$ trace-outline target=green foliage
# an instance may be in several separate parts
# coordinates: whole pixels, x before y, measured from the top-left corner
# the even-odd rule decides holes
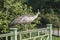
[[[44,15],[43,16],[42,23],[45,24],[53,24],[54,27],[60,27],[60,21],[59,16],[58,18],[54,11],[55,10],[51,9],[50,10],[49,14],[48,12]]]
[[[60,40],[60,37],[53,36],[52,40]]]
[[[29,29],[33,29],[37,24],[47,24],[47,23],[52,23],[53,24],[53,26],[56,26],[59,27],[60,26],[60,0],[4,0],[4,2],[2,0],[0,3],[1,6],[0,6],[0,9],[1,11],[0,11],[0,32],[4,33],[3,32],[7,32],[7,29],[10,27],[8,26],[9,24],[14,18],[16,18],[17,16],[19,16],[19,15],[21,16],[21,15],[30,14],[34,15],[34,14],[33,12],[32,9],[36,10],[36,9],[40,9],[41,10],[41,15],[40,16],[41,16],[41,18],[39,17],[34,22],[33,24],[29,24],[27,25]],[[24,25],[19,25],[18,23],[16,26],[13,27],[17,27],[20,30],[24,28]],[[27,5],[23,3],[27,3]],[[42,22],[40,23],[40,21]],[[4,3],[4,6],[3,6]],[[43,18],[43,19],[42,19]],[[41,20],[42,20],[42,21]]]
[[[7,18],[9,15],[8,14],[1,11],[0,12],[0,30],[1,28],[0,32],[8,32],[5,30],[9,27],[8,26],[9,20],[8,22]]]
[[[0,11],[0,33],[5,33],[8,32],[8,28],[10,27],[8,26],[13,19],[20,15],[21,16],[21,15],[25,15],[25,14],[31,14],[31,15],[34,15],[34,13],[32,12],[32,7],[30,6],[29,8],[26,4],[22,4],[21,1],[17,1],[17,0],[6,0],[4,1],[4,7],[3,10]],[[12,26],[12,27],[15,27],[18,28],[18,30],[23,30],[24,29],[24,25],[17,24],[16,26]],[[37,23],[36,23],[37,21],[35,22],[35,24],[30,24],[26,26],[29,27],[29,29],[33,29]],[[38,19],[37,19],[38,20]]]

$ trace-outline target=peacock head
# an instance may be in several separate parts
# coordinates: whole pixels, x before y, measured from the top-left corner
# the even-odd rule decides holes
[[[38,11],[36,14],[39,15],[40,13],[39,8]]]

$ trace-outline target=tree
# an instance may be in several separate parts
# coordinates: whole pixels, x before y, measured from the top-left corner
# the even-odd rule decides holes
[[[32,7],[30,5],[29,8],[26,4],[22,4],[21,1],[15,0],[5,0],[4,2],[4,6],[3,10],[0,11],[0,17],[1,15],[0,20],[0,33],[4,33],[8,32],[9,24],[13,19],[20,15],[21,16],[22,15],[29,14],[34,15],[33,10],[32,12]],[[27,26],[31,29],[34,28],[37,23],[38,19],[37,19],[35,23],[36,24],[30,24]],[[19,29],[17,30],[22,30],[24,28],[23,25],[18,24],[15,26],[12,27],[17,27]]]

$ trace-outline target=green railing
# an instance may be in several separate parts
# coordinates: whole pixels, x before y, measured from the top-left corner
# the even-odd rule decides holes
[[[4,34],[0,34],[0,38],[1,38],[5,37],[7,39],[5,40],[9,40],[8,38],[10,35],[10,40],[48,40],[52,40],[52,24],[47,24],[47,28],[36,29],[30,30],[25,31],[17,32],[17,28],[10,28],[10,33]]]

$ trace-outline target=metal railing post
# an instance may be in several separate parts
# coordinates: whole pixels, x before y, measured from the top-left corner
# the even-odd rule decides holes
[[[10,28],[10,32],[14,34],[11,36],[11,40],[17,40],[17,28]]]
[[[49,33],[49,40],[52,40],[52,24],[47,24],[47,26]]]

